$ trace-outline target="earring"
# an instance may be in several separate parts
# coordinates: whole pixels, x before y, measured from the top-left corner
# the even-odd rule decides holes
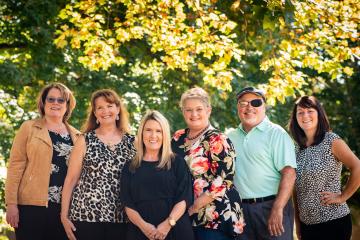
[[[119,115],[117,115],[116,118],[116,120],[119,120]]]
[[[96,118],[96,123],[99,124],[99,120],[97,119]]]

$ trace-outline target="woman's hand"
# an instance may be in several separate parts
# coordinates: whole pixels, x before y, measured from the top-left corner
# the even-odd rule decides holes
[[[341,204],[345,203],[346,200],[343,199],[341,193],[327,192],[320,192],[321,196],[320,200],[323,205],[337,204]]]
[[[169,232],[171,228],[170,224],[169,223],[167,218],[166,220],[165,220],[157,226],[157,231],[155,235],[155,239],[157,239],[161,240],[165,239]]]
[[[199,210],[195,205],[191,205],[188,209],[188,213],[190,217],[191,216],[194,214],[199,212]]]
[[[149,223],[145,222],[141,228],[140,229],[144,234],[147,238],[152,240],[155,239],[155,236],[157,232],[157,230],[154,225],[153,225]]]
[[[6,215],[6,220],[8,224],[10,224],[11,227],[16,228],[18,227],[19,217],[19,213],[18,206],[15,204],[11,204],[7,206]]]
[[[73,232],[77,230],[76,229],[72,222],[71,222],[67,216],[63,216],[62,214],[61,219],[61,221],[64,227],[66,233],[69,240],[76,240],[76,238]]]

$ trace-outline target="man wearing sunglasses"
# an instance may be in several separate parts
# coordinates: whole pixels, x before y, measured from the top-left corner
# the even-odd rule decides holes
[[[279,239],[283,240],[293,239],[293,226],[294,218],[293,209],[290,198],[294,186],[296,162],[294,145],[292,140],[285,130],[278,125],[271,122],[266,115],[266,99],[264,93],[260,90],[253,87],[248,87],[241,90],[237,95],[237,107],[238,113],[241,123],[239,127],[229,132],[228,134],[235,147],[236,153],[235,172],[234,183],[240,194],[246,225],[244,229],[244,233],[239,236],[238,240],[256,240]]]

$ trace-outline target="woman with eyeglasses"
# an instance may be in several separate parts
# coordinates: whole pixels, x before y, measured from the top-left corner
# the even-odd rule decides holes
[[[5,187],[6,219],[9,224],[15,228],[16,240],[62,240],[66,239],[66,234],[60,220],[60,208],[62,188],[65,178],[67,172],[69,156],[73,146],[81,132],[67,124],[76,103],[72,93],[66,86],[60,83],[53,83],[44,87],[41,91],[38,98],[37,103],[38,110],[40,114],[40,118],[26,121],[22,124],[15,137],[11,149],[6,182]]]
[[[61,219],[68,237],[71,240],[120,240],[125,239],[127,225],[124,210],[124,206],[120,200],[121,175],[125,164],[133,158],[136,152],[134,145],[135,137],[129,133],[129,127],[128,113],[121,99],[116,92],[110,89],[103,89],[94,92],[91,98],[87,120],[83,127],[84,133],[79,139],[75,145],[70,158],[69,169],[65,180],[62,198],[62,202]]]
[[[298,239],[304,240],[321,239],[347,240],[351,239],[352,227],[350,211],[346,201],[353,195],[360,185],[360,162],[358,158],[338,135],[330,130],[330,125],[325,110],[317,99],[313,96],[303,96],[298,99],[295,104],[290,118],[289,127],[290,132],[297,144],[296,159],[298,168],[296,170],[297,174],[294,197],[295,207],[295,220]],[[350,172],[350,176],[345,186],[342,188],[341,179],[342,165],[348,168]]]
[[[234,171],[235,167],[235,152],[232,143],[228,137],[220,131],[216,129],[211,125],[209,120],[211,112],[210,98],[207,92],[201,88],[193,88],[188,90],[181,96],[180,105],[187,128],[177,131],[174,135],[172,142],[173,151],[180,157],[185,159],[193,177],[193,188],[195,200],[189,208],[188,212],[191,217],[196,240],[231,240],[243,232],[244,222],[242,211],[240,205],[240,198],[238,193],[233,184]]]

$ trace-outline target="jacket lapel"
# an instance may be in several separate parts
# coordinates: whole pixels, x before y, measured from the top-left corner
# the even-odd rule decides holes
[[[34,123],[34,127],[38,128],[36,129],[38,130],[36,135],[35,136],[44,142],[50,147],[52,147],[52,142],[47,129],[45,125],[45,119],[39,119]]]
[[[70,134],[70,136],[72,140],[72,141],[74,145],[77,139],[81,134],[81,132],[76,129],[68,124],[69,123],[65,123],[66,127],[67,127],[68,131]]]

